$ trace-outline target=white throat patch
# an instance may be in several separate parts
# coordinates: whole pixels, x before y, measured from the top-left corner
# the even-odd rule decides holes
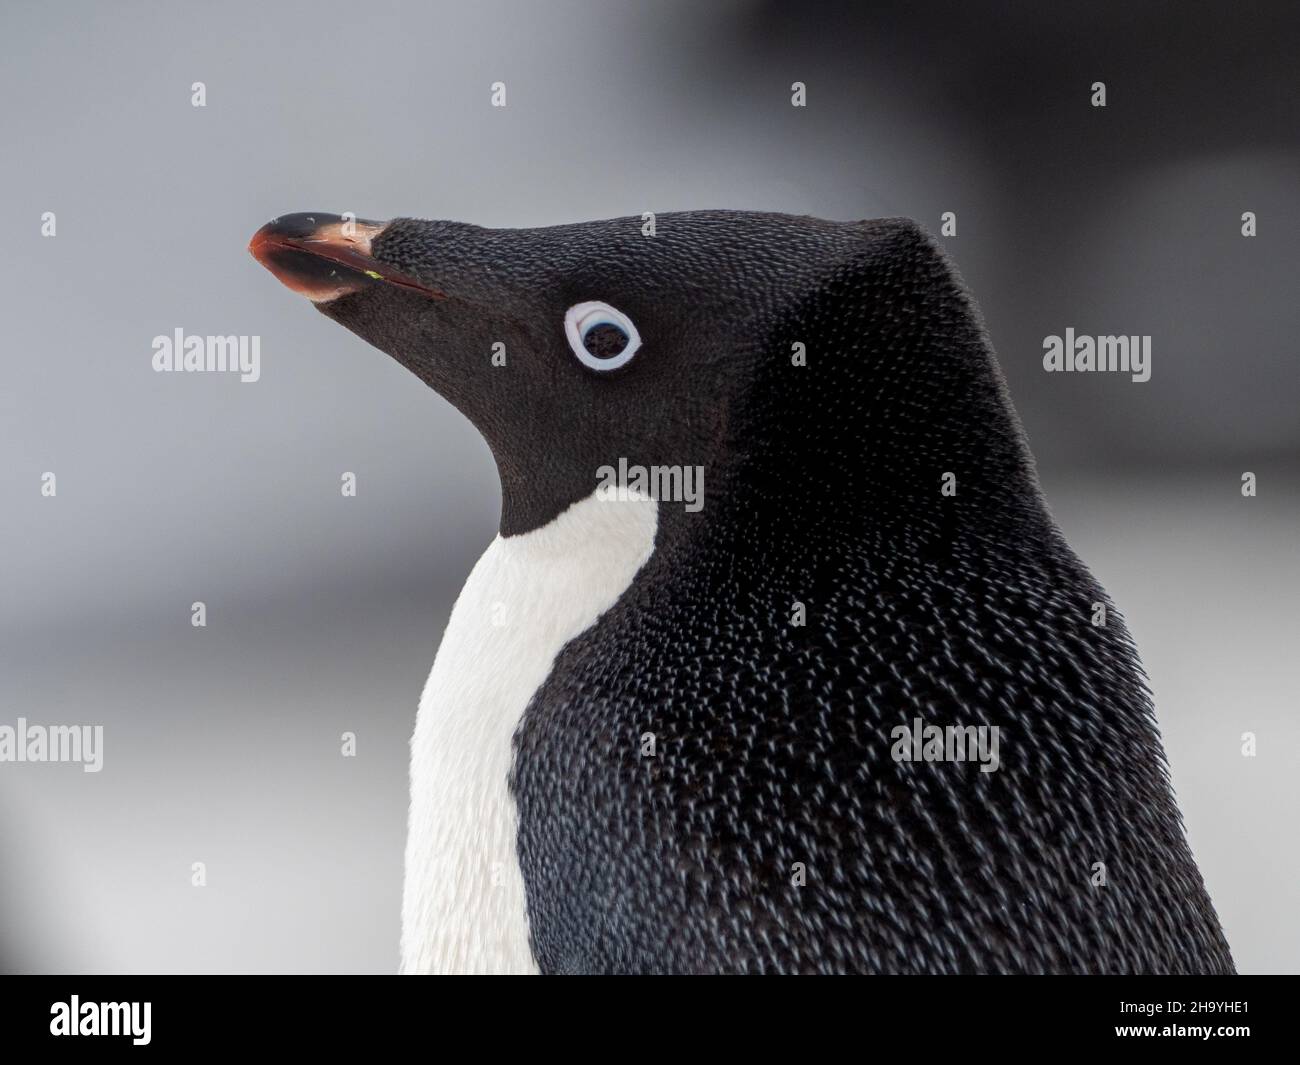
[[[473,569],[454,606],[421,699],[411,747],[411,799],[405,860],[402,932],[402,972],[471,973],[536,973],[529,941],[524,885],[517,857],[517,814],[507,786],[513,757],[512,739],[526,706],[548,676],[557,653],[615,603],[653,552],[658,513],[652,499],[602,500],[593,495],[573,505],[547,525],[529,533],[493,541]]]

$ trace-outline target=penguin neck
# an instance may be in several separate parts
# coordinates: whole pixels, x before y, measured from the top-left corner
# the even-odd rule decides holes
[[[557,469],[527,470],[503,458],[495,451],[501,490],[501,514],[498,532],[504,538],[519,536],[547,527],[574,505],[591,496],[596,488],[590,471],[567,467]]]
[[[906,425],[915,415],[915,403],[900,402],[897,408],[827,398],[805,424],[814,427],[804,433],[786,423],[765,445],[751,453],[729,479],[721,501],[727,522],[741,539],[833,548],[869,540],[888,545],[891,554],[944,552],[958,542],[1006,541],[1046,518],[1042,500],[1018,424],[995,380],[962,385],[961,410],[933,411],[933,423]],[[949,427],[963,422],[974,427],[958,434]]]
[[[924,553],[962,539],[976,541],[1013,537],[1020,530],[1037,532],[1047,520],[1026,442],[984,329],[954,269],[930,242],[904,231],[863,260],[850,262],[774,326],[726,445],[734,497],[745,501],[745,524],[770,536],[797,529],[805,542],[881,537],[897,549],[903,543]],[[805,365],[791,365],[790,338],[804,338],[809,356]]]

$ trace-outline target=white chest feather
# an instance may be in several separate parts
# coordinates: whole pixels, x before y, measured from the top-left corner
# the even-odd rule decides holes
[[[507,786],[513,757],[512,738],[528,702],[547,677],[558,652],[616,602],[653,551],[658,505],[650,499],[603,501],[593,495],[571,507],[548,525],[524,535],[495,539],[473,569],[455,605],[421,699],[411,750],[411,799],[406,850],[402,932],[402,969],[406,972],[524,973],[537,971],[529,943],[524,887],[517,857],[517,815]]]

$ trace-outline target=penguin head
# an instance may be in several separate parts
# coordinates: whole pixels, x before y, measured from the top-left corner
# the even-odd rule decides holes
[[[864,387],[884,397],[896,384],[871,335],[892,354],[905,344],[916,310],[904,253],[917,250],[921,284],[936,252],[913,223],[895,220],[849,223],[765,213],[713,211],[659,215],[652,225],[637,217],[533,229],[491,229],[455,222],[400,218],[383,224],[318,213],[282,216],[255,233],[249,250],[288,287],[306,296],[322,312],[394,358],[446,398],[477,427],[491,448],[503,483],[502,534],[509,535],[539,527],[597,489],[601,470],[619,465],[699,467],[706,471],[706,510],[731,492],[737,470],[760,460],[795,496],[828,477],[852,479],[862,472],[829,470],[865,447],[864,429],[892,440],[903,421],[874,407]]]

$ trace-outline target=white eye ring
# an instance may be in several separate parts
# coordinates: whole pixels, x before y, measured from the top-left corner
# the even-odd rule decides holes
[[[588,368],[602,372],[612,371],[627,364],[641,345],[641,339],[635,326],[626,315],[605,303],[597,301],[577,303],[568,309],[565,316],[565,333],[573,353]],[[584,339],[589,332],[600,325],[613,325],[627,336],[627,343],[617,355],[609,358],[600,358],[592,354],[585,346]]]

